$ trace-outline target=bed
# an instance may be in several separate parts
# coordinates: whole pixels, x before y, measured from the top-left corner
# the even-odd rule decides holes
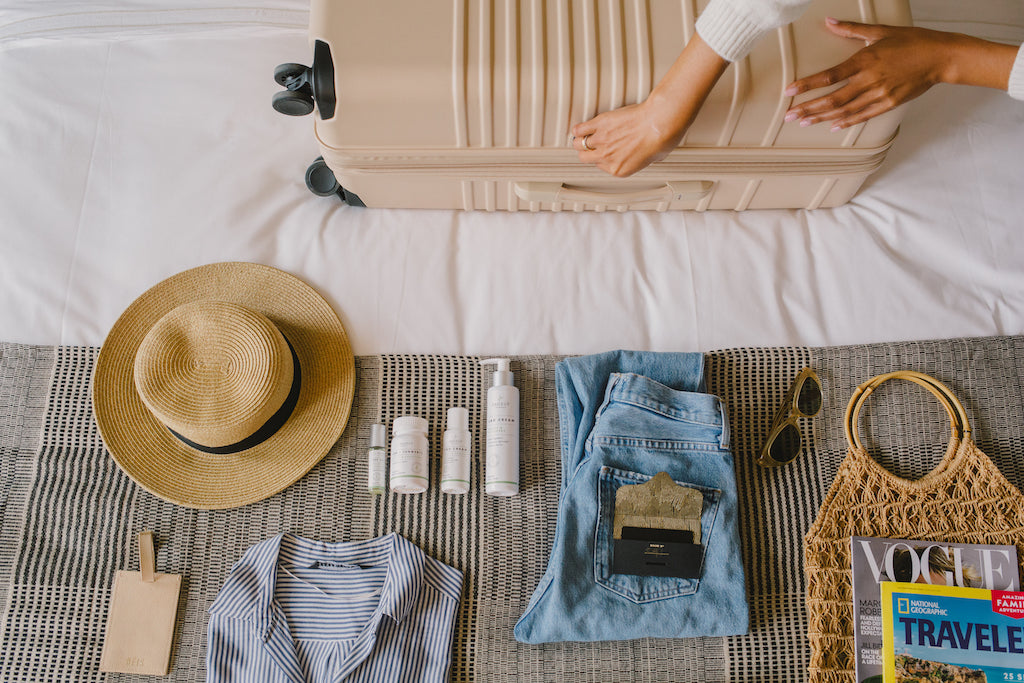
[[[303,173],[317,153],[309,119],[284,118],[270,108],[275,64],[309,61],[304,0],[230,0],[215,6],[197,0],[93,2],[70,0],[7,0],[0,14],[0,244],[0,341],[28,356],[82,356],[85,369],[120,312],[150,285],[189,267],[220,261],[253,261],[275,266],[307,280],[334,305],[358,357],[531,355],[547,358],[625,348],[659,351],[709,351],[750,347],[833,347],[870,344],[866,359],[889,348],[878,344],[933,339],[1011,337],[1024,334],[1024,104],[996,91],[938,86],[908,105],[902,128],[885,162],[847,206],[823,210],[680,213],[524,213],[373,210],[314,196],[304,188]],[[1024,42],[1024,10],[1017,0],[998,0],[967,6],[953,0],[912,3],[916,24],[1014,43]],[[129,538],[125,537],[104,571],[128,561]],[[185,669],[201,652],[182,649],[176,664]],[[796,354],[781,367],[787,372],[813,354]],[[758,425],[769,419],[767,401],[756,408]],[[928,356],[927,367],[942,372],[942,357]],[[994,344],[1004,356],[1020,344]],[[347,443],[363,446],[363,435],[349,434]],[[1008,449],[999,464],[1013,462]]]
[[[308,60],[305,1],[268,0],[212,6],[192,0],[89,3],[66,0],[15,0],[0,10],[0,77],[6,102],[0,114],[0,338],[13,342],[98,345],[125,306],[156,281],[192,266],[223,260],[258,261],[302,276],[330,299],[346,325],[356,353],[583,353],[616,348],[695,351],[741,345],[836,344],[1024,332],[1024,242],[1019,237],[1024,169],[1024,106],[1000,92],[939,86],[911,104],[887,160],[849,204],[835,210],[680,213],[531,214],[366,210],[311,195],[303,186],[303,172],[316,155],[310,120],[283,117],[271,109],[276,63]],[[955,2],[921,2],[913,7],[918,24],[1012,42],[1024,40],[1024,11],[1012,0],[966,8]]]

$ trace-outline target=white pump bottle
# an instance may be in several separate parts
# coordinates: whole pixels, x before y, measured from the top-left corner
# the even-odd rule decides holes
[[[519,493],[519,391],[513,383],[513,374],[510,370],[510,360],[505,358],[495,358],[481,361],[481,365],[494,365],[497,369],[493,374],[493,385],[487,391],[486,435],[485,490],[488,495],[503,496],[513,496]]]

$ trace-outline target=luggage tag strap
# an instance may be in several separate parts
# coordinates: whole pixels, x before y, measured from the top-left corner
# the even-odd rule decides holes
[[[155,582],[155,555],[152,531],[145,531],[140,533],[138,539],[141,577],[143,582],[150,583]]]

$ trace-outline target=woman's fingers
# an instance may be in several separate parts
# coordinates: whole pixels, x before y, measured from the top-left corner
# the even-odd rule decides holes
[[[795,81],[788,86],[783,93],[787,96],[794,96],[815,89],[835,84],[847,79],[859,70],[859,66],[855,62],[856,54],[854,56],[838,65]]]
[[[597,165],[597,167],[608,172],[605,153],[599,150],[596,135],[596,127],[593,120],[573,126],[571,143],[573,148],[578,152],[578,157],[581,162]]]
[[[658,152],[649,138],[652,129],[640,105],[629,105],[619,109],[602,113],[590,120],[576,125],[571,129],[572,137],[571,143],[581,162],[592,164],[609,174],[617,176],[631,175],[657,158]]]
[[[829,115],[842,110],[863,94],[863,89],[852,84],[848,84],[825,95],[802,103],[791,108],[786,114],[785,121],[789,122],[799,120],[803,126],[833,117]]]
[[[886,102],[875,101],[849,116],[834,121],[831,127],[831,131],[838,131],[866,121],[893,108]]]
[[[815,112],[803,116],[800,120],[800,126],[806,126],[826,121],[831,121],[839,119],[845,119],[854,115],[877,103],[879,98],[873,93],[852,91],[845,94],[842,102],[834,104],[830,102],[823,108]],[[820,99],[827,100],[828,96]]]
[[[589,133],[580,137],[574,138],[574,148],[581,152],[591,152],[596,150],[596,142],[594,134]]]
[[[573,135],[571,140],[572,146],[578,153],[581,161],[592,163],[598,148],[596,142],[594,133],[587,133],[581,136],[577,136]]]
[[[788,96],[794,96],[807,91],[841,82],[859,71],[861,67],[857,60],[858,52],[849,59],[836,66],[797,80],[787,86],[783,93]],[[840,21],[830,18],[825,21],[828,29],[833,33],[842,37],[867,41],[870,45],[899,29],[890,26],[863,24],[855,22]]]
[[[943,48],[942,34],[921,29],[862,24],[829,20],[828,27],[832,32],[844,37],[867,41],[867,45],[841,64],[793,82],[784,91],[785,96],[793,96],[818,88],[834,85],[840,86],[831,92],[791,107],[784,118],[788,122],[799,121],[799,125],[806,126],[823,121],[835,121],[834,129],[848,127],[889,110],[921,94],[938,80],[938,70],[942,63]]]
[[[594,146],[590,141],[588,136],[592,136],[597,132],[599,116],[584,122],[576,124],[571,130],[571,143],[574,149],[581,152],[586,151],[588,145],[592,150]],[[583,145],[586,138],[587,145]]]
[[[597,131],[598,121],[604,114],[600,114],[595,117],[583,122],[578,123],[573,126],[571,130],[571,135],[578,138],[588,134],[592,134]]]
[[[883,25],[871,24],[866,24],[849,21],[841,21],[830,17],[826,19],[826,26],[830,32],[845,38],[858,39],[864,40],[872,43],[886,36],[891,27]]]

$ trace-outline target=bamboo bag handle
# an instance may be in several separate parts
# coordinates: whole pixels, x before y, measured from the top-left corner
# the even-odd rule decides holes
[[[951,436],[961,440],[971,435],[971,428],[964,407],[950,389],[940,381],[926,374],[914,371],[896,371],[876,376],[858,386],[850,400],[845,414],[845,430],[849,446],[865,450],[859,439],[857,424],[860,411],[865,400],[879,385],[891,379],[903,379],[923,386],[939,399],[949,416],[951,425]]]

